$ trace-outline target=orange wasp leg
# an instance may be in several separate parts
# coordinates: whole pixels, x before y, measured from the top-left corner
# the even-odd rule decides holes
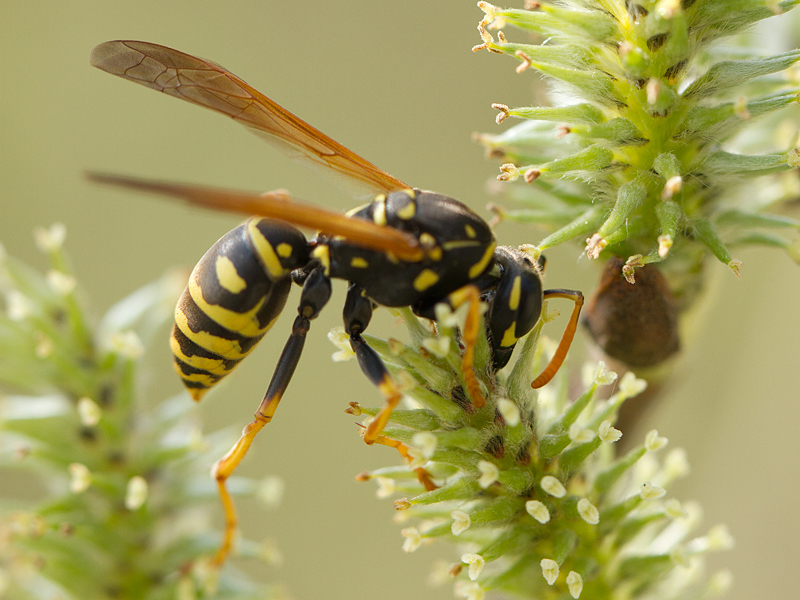
[[[564,290],[549,290],[544,292],[543,297],[546,300],[552,298],[562,298],[571,300],[575,303],[573,310],[560,342],[550,362],[544,370],[531,384],[531,388],[540,388],[547,384],[555,375],[563,363],[570,347],[577,329],[580,314],[584,299],[582,293],[578,291]]]
[[[299,361],[310,324],[309,318],[301,315],[296,318],[291,335],[284,348],[266,393],[251,423],[245,427],[240,438],[227,454],[212,467],[212,475],[217,481],[225,515],[225,527],[223,542],[214,559],[215,564],[219,566],[224,562],[230,552],[237,527],[237,517],[233,500],[226,486],[226,482],[238,466],[248,451],[255,437],[262,428],[272,420],[273,416]]]
[[[379,356],[366,342],[360,334],[350,337],[351,346],[355,352],[362,370],[368,378],[378,389],[384,398],[385,404],[368,426],[364,434],[364,441],[370,445],[375,443],[388,422],[392,412],[402,398],[402,393],[392,378]]]
[[[413,460],[413,457],[409,453],[409,447],[406,445],[396,440],[391,439],[383,435],[379,435],[373,442],[390,447],[396,448],[403,458],[405,458],[410,464]],[[433,483],[431,476],[424,468],[420,467],[415,469],[416,474],[419,481],[425,487],[426,491],[431,491],[439,488],[437,485]]]
[[[485,404],[485,399],[482,393],[474,368],[474,354],[480,329],[480,291],[475,285],[468,285],[450,294],[448,299],[455,310],[467,301],[469,305],[464,326],[461,332],[464,345],[464,350],[461,362],[461,368],[469,394],[476,409],[482,408]]]

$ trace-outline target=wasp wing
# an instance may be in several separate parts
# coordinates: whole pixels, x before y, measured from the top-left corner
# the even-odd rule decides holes
[[[352,243],[381,252],[388,252],[402,260],[414,262],[424,259],[425,253],[415,236],[391,227],[382,226],[364,219],[354,218],[332,211],[297,201],[282,190],[260,194],[168,182],[161,182],[116,175],[90,172],[86,174],[89,179],[95,182],[164,195],[187,201],[195,205],[213,209],[278,219],[286,222],[320,231],[330,236],[342,236]]]
[[[389,192],[410,187],[337,142],[274,102],[222,67],[212,62],[160,45],[138,41],[109,41],[96,46],[91,52],[90,63],[99,69],[226,115],[241,123],[294,158],[323,168],[346,179],[348,188],[353,185],[370,193]]]

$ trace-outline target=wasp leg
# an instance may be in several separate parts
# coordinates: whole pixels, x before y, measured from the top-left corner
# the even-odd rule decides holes
[[[396,448],[403,458],[405,458],[410,464],[413,460],[408,451],[410,448],[401,442],[394,440],[380,434],[375,440],[375,443],[391,447]],[[428,471],[421,467],[415,469],[416,474],[419,481],[425,487],[426,491],[431,491],[439,488],[432,480],[431,476]]]
[[[222,544],[213,561],[218,567],[225,561],[231,549],[237,526],[237,518],[234,502],[227,488],[226,483],[248,451],[255,437],[262,428],[270,422],[299,362],[307,334],[310,328],[310,321],[316,317],[330,298],[331,290],[330,282],[320,267],[311,272],[304,285],[297,316],[294,322],[291,334],[283,350],[265,395],[251,423],[245,427],[240,438],[227,454],[212,467],[212,475],[216,479],[225,514],[225,529]]]
[[[574,301],[574,307],[568,323],[557,348],[550,362],[544,370],[531,384],[531,388],[540,388],[547,384],[554,376],[561,366],[566,356],[574,337],[577,328],[579,317],[584,300],[582,293],[578,291],[555,289],[557,290],[546,290],[543,295],[545,300],[552,298],[564,298]]]
[[[356,355],[361,370],[378,389],[385,399],[385,404],[367,428],[364,434],[364,441],[368,444],[373,444],[387,423],[392,411],[402,398],[402,394],[378,354],[369,346],[361,335],[366,328],[370,321],[374,307],[372,301],[365,295],[362,287],[351,283],[348,289],[343,315],[345,330],[350,336],[350,345]]]
[[[474,285],[467,285],[452,293],[447,297],[454,310],[467,301],[469,305],[464,326],[461,333],[464,345],[464,350],[461,362],[461,368],[474,408],[479,409],[485,405],[485,399],[482,393],[474,368],[474,353],[480,329],[480,290]]]

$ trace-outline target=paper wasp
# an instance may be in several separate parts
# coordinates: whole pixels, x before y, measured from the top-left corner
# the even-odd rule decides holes
[[[271,420],[298,363],[310,324],[330,299],[332,278],[350,282],[343,314],[346,333],[362,370],[383,396],[386,404],[367,428],[363,439],[369,444],[375,443],[402,395],[377,353],[361,337],[376,306],[410,306],[419,317],[435,319],[434,305],[444,302],[455,308],[467,302],[470,309],[462,333],[464,347],[461,368],[475,410],[486,403],[473,367],[474,348],[479,330],[481,297],[490,304],[486,319],[495,370],[507,364],[516,341],[529,332],[540,318],[544,298],[565,298],[575,301],[571,318],[553,359],[532,385],[541,388],[559,369],[574,335],[583,299],[579,291],[542,289],[540,266],[530,256],[513,248],[498,247],[489,225],[464,205],[450,197],[416,189],[391,176],[290,113],[217,64],[159,45],[135,41],[110,41],[92,50],[91,65],[113,74],[229,116],[296,155],[355,182],[375,194],[373,201],[344,215],[294,201],[284,191],[254,194],[90,173],[92,180],[179,198],[201,206],[256,216],[222,237],[199,261],[177,306],[171,342],[176,370],[196,401],[241,361],[268,330],[286,303],[292,281],[303,286],[297,316],[261,404],[237,443],[213,468],[225,510],[226,524],[223,543],[215,559],[220,565],[229,553],[236,526],[236,512],[225,483],[247,452],[256,434]],[[294,225],[319,231],[310,242]]]

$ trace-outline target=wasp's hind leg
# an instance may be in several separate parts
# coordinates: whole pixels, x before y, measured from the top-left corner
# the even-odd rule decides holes
[[[212,474],[217,482],[225,513],[225,528],[223,542],[214,559],[215,564],[220,565],[224,562],[231,549],[237,526],[237,518],[233,500],[226,486],[226,482],[244,457],[258,432],[271,420],[299,362],[311,320],[316,318],[331,296],[330,280],[325,276],[322,268],[317,268],[310,273],[305,281],[298,310],[298,315],[294,322],[291,334],[282,352],[265,395],[251,423],[245,427],[240,438],[227,454],[212,467]]]

